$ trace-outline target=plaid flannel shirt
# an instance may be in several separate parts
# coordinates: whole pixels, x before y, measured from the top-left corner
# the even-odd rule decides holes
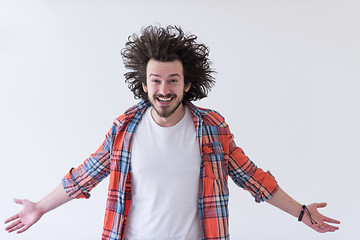
[[[199,192],[198,205],[203,235],[202,240],[229,240],[228,213],[228,175],[238,185],[251,193],[257,202],[264,201],[272,197],[278,187],[277,182],[271,174],[260,169],[245,155],[241,148],[236,146],[228,126],[221,115],[214,111],[195,107],[191,102],[186,102],[192,113],[198,140],[201,151],[202,162],[199,174]],[[89,198],[91,189],[97,185],[101,180],[110,175],[108,193],[102,239],[107,240],[123,239],[124,230],[131,201],[130,163],[131,159],[131,141],[137,125],[146,109],[150,105],[148,101],[141,101],[115,120],[104,141],[98,149],[76,169],[71,169],[67,175],[62,179],[64,188],[71,198]]]

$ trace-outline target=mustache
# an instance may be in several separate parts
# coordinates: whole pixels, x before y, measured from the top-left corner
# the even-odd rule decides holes
[[[154,97],[169,98],[175,97],[178,95],[174,94],[169,94],[165,95],[159,94],[155,94]]]

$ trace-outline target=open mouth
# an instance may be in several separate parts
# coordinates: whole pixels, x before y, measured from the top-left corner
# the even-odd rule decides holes
[[[171,97],[156,97],[156,99],[161,103],[165,103],[163,104],[171,102],[174,98],[173,96]]]

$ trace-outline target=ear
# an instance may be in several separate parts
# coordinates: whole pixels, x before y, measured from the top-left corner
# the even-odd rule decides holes
[[[142,83],[142,87],[145,93],[146,91],[147,93],[147,87],[145,83]]]
[[[188,92],[191,86],[191,83],[189,83],[185,86],[184,91],[184,92]]]

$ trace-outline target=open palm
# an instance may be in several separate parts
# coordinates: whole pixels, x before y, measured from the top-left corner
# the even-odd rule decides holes
[[[20,212],[9,218],[5,221],[5,224],[10,224],[4,229],[10,233],[11,232],[18,230],[17,233],[21,233],[25,231],[29,228],[41,218],[44,213],[38,208],[37,204],[28,200],[13,199],[15,203],[23,205],[23,209]]]
[[[327,217],[323,215],[318,212],[318,208],[323,208],[328,204],[324,203],[314,203],[307,206],[312,218],[314,219],[316,223],[315,224],[311,223],[309,216],[304,216],[303,221],[304,223],[316,231],[322,233],[329,232],[333,232],[339,229],[339,227],[329,224],[328,223],[336,224],[340,224],[340,221]]]

